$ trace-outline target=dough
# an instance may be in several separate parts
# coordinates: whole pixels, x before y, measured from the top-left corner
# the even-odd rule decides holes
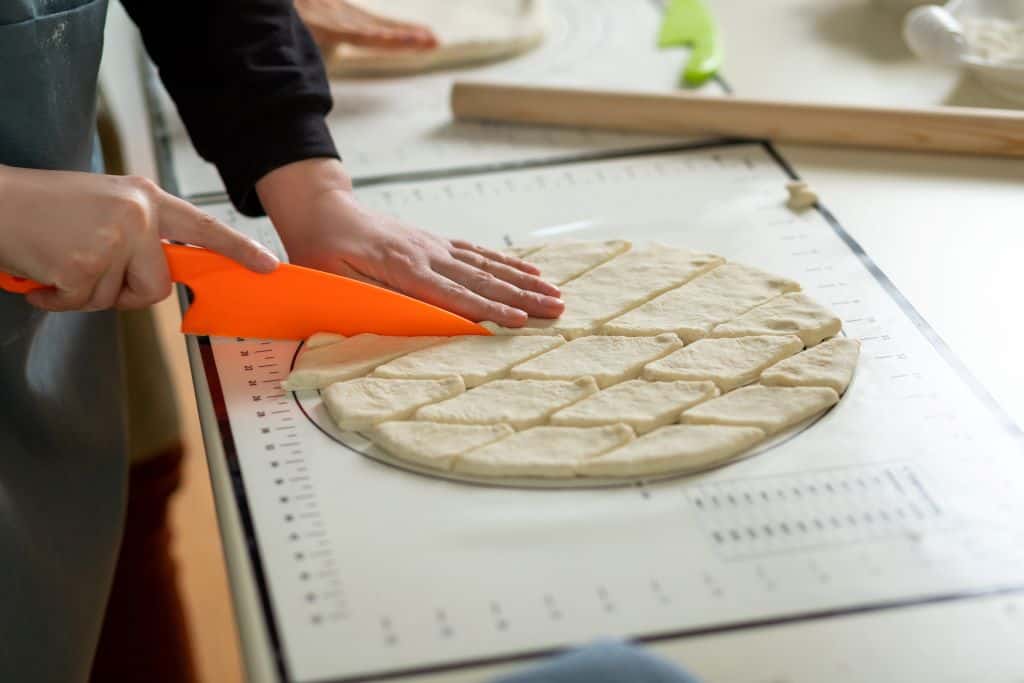
[[[638,376],[645,364],[683,346],[675,334],[665,334],[654,337],[629,337],[595,336],[582,337],[518,365],[511,370],[510,377],[516,379],[569,380],[585,376],[592,376],[602,388]]]
[[[584,461],[576,467],[577,473],[586,476],[619,477],[638,477],[702,469],[731,459],[765,438],[765,433],[758,428],[696,425],[670,425],[655,430],[620,448],[600,457]]]
[[[816,193],[810,189],[807,183],[803,181],[793,181],[786,184],[786,188],[789,195],[786,204],[791,210],[799,212],[813,207],[818,201],[818,197]]]
[[[755,385],[741,388],[691,408],[682,414],[681,421],[687,424],[709,424],[753,426],[762,429],[770,435],[798,423],[822,411],[838,402],[839,396],[833,389],[824,387],[775,387]]]
[[[485,476],[506,477],[527,477],[568,478],[573,477],[579,464],[629,442],[634,438],[633,431],[626,425],[617,424],[608,426],[587,428],[546,426],[534,427],[464,455],[457,460],[454,468],[456,472]]]
[[[418,421],[392,421],[378,424],[368,435],[371,440],[390,454],[400,459],[421,465],[442,470],[450,470],[456,458],[464,453],[502,439],[514,433],[511,427],[503,424],[489,425],[470,425],[448,424]]]
[[[551,414],[598,391],[597,385],[592,378],[587,377],[571,381],[499,380],[488,383],[449,400],[420,408],[414,416],[418,420],[462,424],[493,424],[506,423],[519,430],[545,423]]]
[[[764,371],[760,379],[762,384],[784,386],[822,386],[831,388],[839,394],[844,393],[852,378],[858,359],[860,348],[860,341],[845,337],[836,337],[780,362]]]
[[[750,267],[735,263],[727,263],[677,289],[668,292],[604,325],[601,332],[607,334],[644,336],[664,332],[675,332],[687,343],[706,336],[717,324],[731,320],[737,316],[783,293],[799,291],[799,283]]]
[[[632,249],[627,241],[557,242],[505,249],[540,265],[560,285],[568,310],[561,320],[530,320],[527,329],[510,330],[485,322],[497,335],[447,338],[397,338],[316,334],[308,341],[285,385],[289,388],[319,387],[331,417],[345,429],[361,429],[382,451],[440,472],[466,472],[482,477],[643,477],[696,470],[735,458],[766,435],[804,424],[836,402],[849,385],[859,354],[859,342],[838,336],[842,321],[800,292],[797,282],[705,253],[659,245]]]
[[[359,6],[379,15],[429,26],[438,38],[439,46],[431,51],[398,51],[359,47],[345,44],[339,46],[324,59],[329,72],[332,76],[405,74],[508,57],[528,51],[543,40],[546,28],[544,3],[539,0],[382,0],[352,0]]]
[[[352,379],[365,375],[381,364],[403,355],[444,341],[444,337],[394,337],[369,334],[361,334],[307,350],[300,354],[291,373],[282,385],[285,390],[321,389],[336,382]],[[447,373],[448,377],[456,373]]]
[[[402,420],[409,417],[421,406],[457,396],[465,392],[465,385],[459,376],[435,380],[392,380],[373,378],[363,378],[332,384],[322,391],[323,402],[334,421],[342,430],[359,430],[385,421]]]
[[[537,251],[545,246],[544,244],[537,244],[539,245],[519,246],[508,247],[500,251],[504,253],[520,258],[525,258],[529,255]]]
[[[681,412],[699,403],[719,395],[719,390],[712,381],[681,381],[655,382],[643,380],[630,380],[609,388],[561,410],[553,415],[550,421],[552,425],[586,427],[622,423],[631,427],[640,435],[662,426],[676,422]]]
[[[782,335],[797,334],[803,341],[805,346],[810,347],[840,332],[842,324],[839,318],[803,293],[797,292],[778,297],[726,323],[719,325],[712,330],[711,337],[738,337],[767,334]]]
[[[804,345],[797,336],[777,336],[764,335],[732,339],[701,339],[689,346],[647,365],[642,376],[648,380],[711,380],[724,392],[755,381],[764,369],[802,350]]]
[[[724,260],[717,256],[664,245],[653,245],[643,249],[629,251],[565,284],[560,289],[567,308],[561,318],[554,320],[531,318],[525,328],[504,328],[496,325],[490,328],[498,334],[522,335],[535,334],[537,329],[560,334],[570,339],[593,333],[603,323],[671,289],[681,285],[721,264]]]
[[[630,242],[619,240],[608,241],[567,241],[548,244],[529,254],[528,262],[538,267],[541,271],[541,278],[560,286],[631,248]]]
[[[342,341],[346,338],[342,335],[328,332],[316,332],[307,339],[303,345],[303,352]]]
[[[468,387],[474,387],[497,378],[504,377],[513,366],[563,344],[565,340],[558,336],[466,336],[454,338],[442,344],[411,353],[380,366],[374,371],[374,376],[388,378],[428,379],[456,375],[461,376]]]

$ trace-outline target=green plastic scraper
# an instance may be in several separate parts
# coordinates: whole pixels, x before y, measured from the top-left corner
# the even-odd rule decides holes
[[[715,22],[703,0],[670,0],[668,4],[660,30],[658,44],[660,48],[683,46],[691,47],[691,53],[682,75],[681,82],[682,87],[693,87],[701,85],[717,72],[722,62],[722,48]]]

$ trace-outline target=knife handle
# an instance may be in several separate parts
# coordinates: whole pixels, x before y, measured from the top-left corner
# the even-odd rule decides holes
[[[162,245],[169,267],[172,281],[188,285],[190,278],[233,263],[229,259],[206,249],[174,244],[164,243]],[[0,272],[0,289],[17,294],[26,294],[32,291],[51,288],[51,285],[46,285],[27,278],[23,278]]]
[[[11,293],[20,294],[26,294],[32,291],[48,288],[45,286],[30,279],[14,276],[6,273],[0,272],[0,290],[4,290]]]

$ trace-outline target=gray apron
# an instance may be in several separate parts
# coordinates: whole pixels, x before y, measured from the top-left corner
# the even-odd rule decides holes
[[[32,309],[18,296],[0,292],[0,681],[85,681],[99,633],[122,530],[127,467],[123,431],[120,357],[116,316],[113,312],[49,314]],[[13,166],[53,169],[96,170],[95,120],[96,86],[107,0],[0,0],[0,163]]]

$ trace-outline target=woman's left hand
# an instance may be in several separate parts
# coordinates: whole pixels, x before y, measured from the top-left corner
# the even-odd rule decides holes
[[[279,233],[293,263],[378,283],[477,321],[489,320],[511,328],[525,325],[528,316],[557,318],[564,310],[558,288],[544,281],[537,268],[515,257],[459,240],[451,240],[410,226],[362,207],[353,196],[350,182],[339,161],[331,159],[313,159],[286,165],[268,174],[257,183],[258,194]]]

